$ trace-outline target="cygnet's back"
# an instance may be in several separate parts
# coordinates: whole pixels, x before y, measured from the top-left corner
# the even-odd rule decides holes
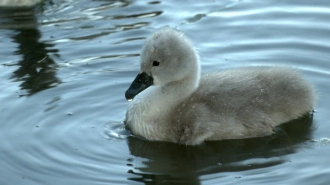
[[[264,136],[272,134],[275,126],[296,118],[313,109],[315,101],[315,93],[311,85],[307,82],[294,69],[282,67],[246,67],[205,74],[200,77],[199,57],[196,51],[188,39],[180,31],[165,27],[148,37],[142,49],[141,55],[140,72],[125,94],[126,98],[133,101],[128,105],[125,121],[126,126],[136,135],[151,140],[167,141],[192,145],[199,144],[207,140],[239,139]]]
[[[245,67],[202,75],[199,87],[193,94],[177,107],[178,112],[175,117],[174,121],[179,121],[183,128],[195,128],[193,129],[185,129],[184,134],[179,138],[180,142],[192,144],[207,140],[239,139],[266,136],[272,134],[274,127],[299,117],[312,110],[315,102],[315,94],[314,90],[309,83],[304,80],[301,75],[291,68],[279,67]],[[193,140],[190,136],[194,136]]]

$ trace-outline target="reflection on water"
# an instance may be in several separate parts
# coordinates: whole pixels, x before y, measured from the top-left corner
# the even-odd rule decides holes
[[[188,146],[170,143],[158,142],[152,142],[132,137],[128,138],[129,149],[132,155],[136,156],[136,158],[128,159],[129,164],[133,169],[127,172],[138,176],[134,178],[129,179],[146,183],[152,181],[156,184],[174,184],[178,183],[182,184],[200,184],[199,179],[201,175],[224,172],[242,171],[268,167],[281,164],[287,161],[285,156],[296,152],[300,147],[302,143],[311,139],[311,133],[313,129],[313,114],[306,114],[304,117],[287,123],[275,129],[275,134],[262,138],[207,142],[201,145],[195,146]]]
[[[22,56],[22,59],[13,65],[18,66],[18,67],[14,72],[11,78],[13,81],[21,81],[20,88],[27,91],[27,96],[43,90],[57,86],[61,81],[56,77],[57,65],[48,53],[56,54],[59,50],[53,49],[54,45],[40,41],[41,35],[40,31],[38,29],[38,24],[35,15],[38,11],[34,8],[15,9],[11,8],[9,9],[4,9],[0,11],[0,16],[7,19],[1,19],[1,27],[13,30],[15,34],[12,38],[14,42],[18,44],[18,50],[14,53]]]

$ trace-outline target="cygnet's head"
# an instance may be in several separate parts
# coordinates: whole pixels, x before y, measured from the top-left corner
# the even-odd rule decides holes
[[[163,27],[147,38],[141,53],[140,72],[130,87],[126,92],[126,99],[131,100],[139,93],[151,85],[165,85],[172,82],[182,80],[190,75],[199,76],[199,69],[198,56],[196,51],[189,40],[185,37],[183,33],[169,27]]]

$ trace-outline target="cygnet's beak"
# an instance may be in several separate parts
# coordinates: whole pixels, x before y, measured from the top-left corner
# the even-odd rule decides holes
[[[134,80],[131,85],[128,89],[125,94],[126,99],[129,101],[130,101],[138,94],[150,86],[153,85],[153,78],[145,73],[146,72],[141,72],[143,73],[138,74],[136,78]]]

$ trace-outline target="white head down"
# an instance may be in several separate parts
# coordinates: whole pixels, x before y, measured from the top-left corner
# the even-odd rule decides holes
[[[125,94],[127,99],[133,99],[135,95],[136,95],[151,85],[160,85],[162,86],[180,81],[185,81],[185,77],[194,83],[193,87],[197,88],[197,86],[199,79],[199,72],[200,68],[198,56],[196,51],[189,40],[184,35],[182,32],[173,29],[169,27],[164,27],[159,30],[147,38],[141,53],[140,72],[130,87]]]

